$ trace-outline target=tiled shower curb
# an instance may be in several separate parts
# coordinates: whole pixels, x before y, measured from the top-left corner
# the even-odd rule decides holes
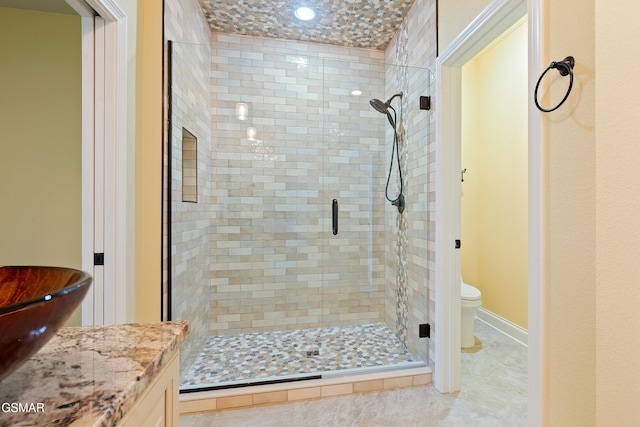
[[[360,374],[275,384],[181,394],[179,408],[181,415],[227,409],[242,408],[325,398],[334,396],[373,392],[432,384],[432,370],[428,367],[414,368],[374,372],[375,373]]]

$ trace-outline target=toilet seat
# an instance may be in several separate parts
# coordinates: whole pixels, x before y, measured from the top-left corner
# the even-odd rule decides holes
[[[461,283],[461,299],[464,300],[469,301],[473,301],[480,300],[481,298],[481,292],[476,288],[467,284],[463,283]]]

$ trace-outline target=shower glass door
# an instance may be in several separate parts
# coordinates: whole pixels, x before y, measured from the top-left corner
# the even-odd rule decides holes
[[[381,63],[324,59],[323,78],[323,165],[323,187],[327,224],[324,235],[323,304],[323,325],[330,328],[326,358],[340,360],[325,375],[341,375],[347,372],[425,366],[428,354],[428,339],[418,337],[419,324],[428,323],[428,278],[427,251],[429,212],[428,199],[430,110],[420,110],[420,97],[429,97],[430,75],[428,70]],[[373,109],[369,100],[380,99],[384,102],[401,93],[389,103],[391,116],[396,125],[399,152],[393,151],[394,131],[387,116]],[[400,192],[398,160],[401,166],[406,207],[402,214],[385,198],[386,193],[393,201]],[[337,234],[332,222],[337,217]],[[334,215],[333,209],[336,204],[338,213]]]

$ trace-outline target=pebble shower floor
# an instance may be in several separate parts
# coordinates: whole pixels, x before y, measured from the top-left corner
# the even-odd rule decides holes
[[[393,333],[384,323],[368,325],[257,333],[209,337],[202,350],[181,382],[181,389],[207,388],[252,382],[269,381],[307,375],[319,375],[324,372],[388,366],[398,367],[419,365]]]

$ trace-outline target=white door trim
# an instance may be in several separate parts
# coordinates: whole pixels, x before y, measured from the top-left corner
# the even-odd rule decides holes
[[[461,103],[461,67],[527,13],[527,0],[494,0],[438,57],[436,63],[436,101],[438,105],[436,112],[436,150],[438,157],[436,164],[436,224],[435,247],[436,251],[435,268],[435,319],[436,323],[434,385],[440,392],[449,393],[460,390],[460,360],[460,254],[454,243],[460,236]],[[530,201],[529,210],[540,209],[535,201]],[[539,146],[530,138],[530,148]],[[529,351],[536,351],[535,345],[529,345]],[[532,311],[536,312],[538,307],[533,307]],[[530,372],[530,376],[538,374]]]
[[[82,305],[82,325],[93,325],[93,302],[95,298],[95,281],[102,275],[96,274],[93,257],[95,241],[95,233],[94,229],[95,219],[94,190],[94,159],[95,155],[94,148],[94,108],[95,102],[94,91],[94,60],[95,56],[94,47],[94,18],[95,12],[82,0],[65,0],[81,17],[81,35],[82,101],[82,152],[81,156],[82,160],[82,255],[81,260],[82,270],[90,273],[94,277],[94,282],[88,291]]]
[[[126,295],[127,285],[127,184],[130,179],[128,175],[127,112],[127,15],[115,0],[86,0],[104,20],[104,82],[105,104],[104,108],[105,174],[105,227],[104,232],[105,280],[103,306],[104,310],[103,324],[126,323],[127,303]]]
[[[82,20],[83,138],[83,247],[82,266],[94,275],[94,285],[82,304],[82,325],[92,325],[126,323],[127,255],[127,172],[128,157],[127,142],[127,16],[123,9],[114,0],[66,0],[80,15]],[[105,253],[104,267],[95,267],[93,253]]]
[[[528,426],[543,426],[546,420],[545,389],[544,377],[547,347],[545,339],[547,319],[546,313],[547,265],[545,252],[546,236],[545,213],[547,209],[545,190],[548,186],[546,172],[547,168],[546,163],[547,153],[546,142],[543,136],[543,122],[540,112],[534,108],[533,92],[539,75],[549,57],[545,47],[548,46],[544,19],[546,14],[543,8],[547,1],[535,0],[528,0],[529,53],[529,73],[528,150],[528,293]]]

